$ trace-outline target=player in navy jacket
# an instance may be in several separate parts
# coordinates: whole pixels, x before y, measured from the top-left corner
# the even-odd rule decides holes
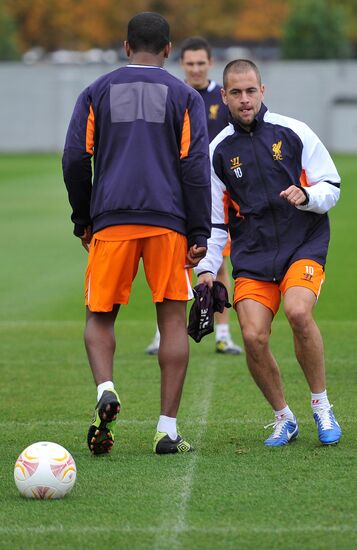
[[[131,63],[99,78],[85,89],[79,97],[69,125],[63,158],[64,177],[73,211],[74,232],[89,251],[86,285],[87,319],[85,341],[89,361],[98,392],[94,418],[88,432],[88,446],[94,454],[107,453],[114,443],[113,426],[120,408],[120,402],[113,383],[113,359],[115,348],[114,325],[120,305],[128,302],[132,283],[141,257],[157,311],[157,318],[162,338],[159,355],[161,371],[161,412],[154,441],[154,450],[157,454],[187,452],[193,448],[177,433],[176,419],[188,362],[188,339],[186,327],[186,303],[193,296],[190,281],[190,270],[205,254],[211,227],[210,216],[211,202],[207,129],[204,124],[204,103],[197,92],[162,68],[170,52],[169,27],[167,21],[159,14],[144,12],[130,19],[125,49]],[[92,178],[92,157],[94,157],[94,173]]]
[[[204,100],[209,139],[211,142],[220,131],[228,125],[228,110],[221,97],[221,87],[214,80],[209,80],[208,75],[213,62],[210,46],[205,38],[199,36],[195,36],[186,39],[181,46],[181,65],[185,74],[185,82],[197,91]],[[242,353],[243,349],[232,341],[229,326],[229,309],[224,309],[223,313],[215,313],[215,334],[216,344],[215,348],[218,353],[238,355]],[[216,278],[224,284],[230,293],[231,279],[227,265],[227,258],[229,254],[229,242],[223,253],[223,259]],[[146,353],[153,355],[158,352],[160,341],[160,333],[157,329],[153,340],[146,349]]]
[[[221,130],[227,126],[229,113],[227,106],[223,103],[221,93],[221,86],[213,80],[209,79],[209,72],[212,67],[213,63],[211,48],[209,44],[205,38],[198,36],[188,37],[181,45],[180,62],[185,75],[185,82],[199,92],[205,103],[206,118],[210,143]]]
[[[213,227],[207,255],[196,268],[200,283],[205,282],[210,285],[220,263],[220,255],[227,238],[227,227],[231,235],[231,257],[235,282],[234,301],[244,340],[248,366],[254,379],[275,412],[274,432],[264,443],[269,446],[285,445],[298,436],[298,425],[295,417],[285,400],[280,372],[269,346],[272,320],[279,308],[281,296],[284,296],[284,310],[292,329],[296,355],[311,390],[311,403],[320,441],[325,445],[339,442],[342,433],[331,409],[326,390],[323,341],[319,330],[313,318],[313,310],[325,277],[324,271],[330,235],[327,211],[336,204],[340,193],[340,178],[328,152],[314,132],[304,123],[281,115],[270,113],[262,102],[264,91],[259,71],[255,64],[247,60],[236,60],[227,65],[224,72],[224,88],[223,99],[229,108],[232,123],[211,142],[212,223]]]

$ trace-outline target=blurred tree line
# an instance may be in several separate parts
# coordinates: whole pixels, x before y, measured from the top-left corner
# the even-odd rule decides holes
[[[357,43],[357,0],[269,0],[221,0],[215,3],[204,0],[111,0],[0,0],[0,59],[15,59],[31,47],[39,46],[48,51],[59,49],[85,50],[91,48],[118,48],[125,38],[127,21],[136,13],[143,11],[155,11],[165,16],[171,24],[174,45],[191,35],[198,34],[203,35],[213,42],[223,39],[232,43],[246,42],[259,42],[273,39],[280,42],[283,58],[295,58],[325,59],[348,57],[351,53],[350,44]]]

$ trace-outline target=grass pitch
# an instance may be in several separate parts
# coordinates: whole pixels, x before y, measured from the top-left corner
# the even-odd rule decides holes
[[[82,342],[84,313],[82,293],[86,254],[73,236],[58,155],[0,156],[0,220],[1,248],[0,291],[0,409],[3,427],[0,448],[0,548],[96,548],[100,546],[127,549],[353,549],[357,547],[356,418],[356,275],[357,271],[355,206],[357,199],[357,158],[339,155],[335,160],[343,180],[341,201],[331,213],[332,238],[327,267],[327,279],[315,313],[325,340],[329,395],[345,435],[337,447],[320,447],[310,409],[308,388],[294,358],[291,334],[281,313],[273,324],[272,345],[283,373],[288,402],[298,416],[300,428],[299,440],[285,448],[269,449],[261,444],[267,435],[262,426],[272,420],[271,411],[250,378],[243,358],[223,357],[213,353],[214,340],[210,335],[200,344],[191,343],[191,358],[179,419],[182,432],[198,449],[191,456],[154,456],[151,447],[159,411],[159,371],[155,359],[142,353],[154,333],[154,308],[141,272],[136,279],[130,304],[120,312],[117,324],[116,380],[122,402],[115,447],[111,456],[91,457],[86,447],[86,434],[96,397]],[[38,440],[51,440],[65,446],[73,454],[79,472],[73,492],[61,501],[30,501],[20,497],[13,481],[13,465],[22,448]],[[242,342],[232,313],[231,318],[235,340]]]

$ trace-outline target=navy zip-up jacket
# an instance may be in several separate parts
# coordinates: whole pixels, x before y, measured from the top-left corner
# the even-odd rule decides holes
[[[206,246],[210,231],[211,193],[208,140],[203,100],[197,92],[162,68],[154,66],[129,65],[102,76],[85,89],[78,98],[68,129],[63,157],[63,168],[64,178],[73,212],[71,218],[75,225],[74,233],[81,237],[86,226],[91,225],[95,232],[112,225],[141,224],[169,228],[187,236],[189,247],[194,244]],[[94,155],[94,175],[92,183],[92,155]]]
[[[215,81],[211,80],[207,88],[197,90],[200,94],[205,104],[209,141],[211,142],[218,134],[222,130],[228,125],[229,112],[227,106],[223,103],[221,95],[221,88]]]
[[[314,132],[304,123],[291,118],[269,112],[263,104],[249,133],[235,123],[230,124],[211,142],[212,224],[212,236],[209,242],[208,253],[195,269],[197,274],[207,271],[216,274],[221,263],[221,253],[227,238],[227,223],[231,237],[231,258],[234,278],[243,277],[267,281],[281,281],[290,265],[300,259],[311,259],[325,266],[330,234],[327,211],[338,201],[340,190],[340,179],[334,164],[328,152]],[[286,189],[291,185],[303,186],[308,201],[306,205],[295,207],[279,196],[281,191]]]

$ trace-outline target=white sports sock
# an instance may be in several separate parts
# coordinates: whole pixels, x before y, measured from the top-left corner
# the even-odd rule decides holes
[[[160,332],[158,327],[157,327],[154,339],[155,343],[160,344]]]
[[[167,433],[172,440],[176,440],[178,436],[177,431],[177,422],[176,418],[170,417],[164,415],[160,415],[159,420],[157,426],[157,431],[159,432],[163,432]]]
[[[226,341],[230,339],[230,335],[229,326],[228,324],[216,324],[215,327],[215,335],[216,341]]]
[[[290,409],[288,405],[286,407],[280,410],[276,411],[274,411],[275,416],[280,419],[285,418],[291,420],[295,420],[294,414],[293,413]]]
[[[114,385],[112,381],[107,381],[102,383],[97,386],[97,401],[99,401],[104,391],[110,389],[114,389]]]
[[[324,391],[320,393],[311,393],[311,405],[313,412],[321,408],[330,408],[331,406],[328,399],[327,394],[327,390]]]

